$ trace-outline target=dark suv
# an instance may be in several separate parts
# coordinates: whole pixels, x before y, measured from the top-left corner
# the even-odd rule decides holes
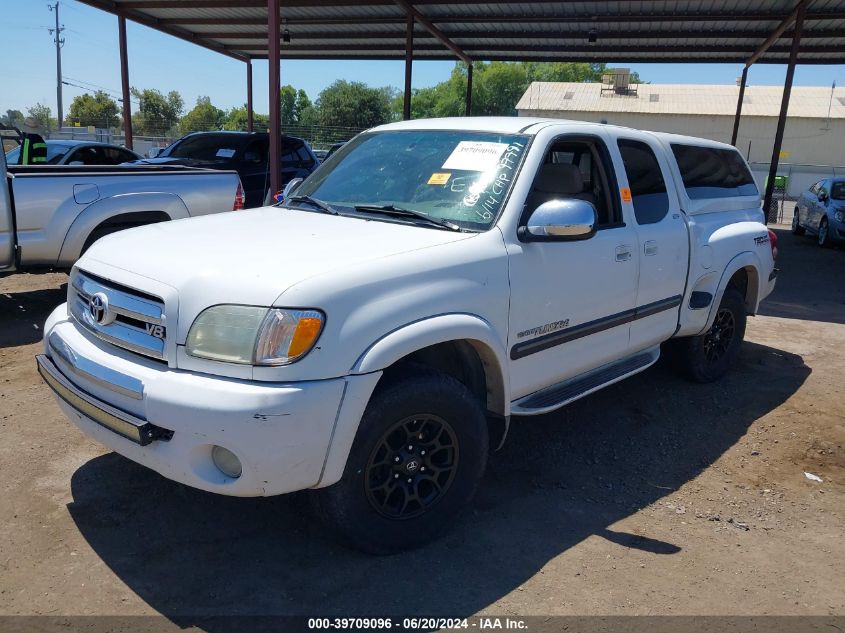
[[[239,175],[246,195],[246,207],[255,207],[263,204],[269,188],[269,134],[260,132],[199,132],[189,134],[173,143],[163,150],[154,158],[143,159],[137,162],[148,164],[178,164],[216,169],[235,170]],[[320,164],[307,142],[300,138],[282,135],[281,180],[282,186],[294,178],[308,176]]]

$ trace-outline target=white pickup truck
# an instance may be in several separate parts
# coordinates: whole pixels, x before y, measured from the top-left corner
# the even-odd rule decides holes
[[[733,147],[705,140],[578,122],[516,118],[459,118],[396,123],[372,129],[349,142],[301,184],[289,186],[281,206],[133,229],[97,241],[72,270],[67,303],[55,309],[45,325],[45,351],[36,361],[67,416],[88,435],[117,452],[178,482],[228,496],[269,496],[310,488],[321,513],[355,546],[371,552],[391,552],[423,543],[437,534],[471,498],[484,473],[488,451],[502,444],[512,417],[546,413],[651,366],[670,339],[683,370],[696,381],[712,381],[726,372],[740,349],[748,313],[753,315],[775,284],[773,236],[763,223],[759,194],[745,161]]]

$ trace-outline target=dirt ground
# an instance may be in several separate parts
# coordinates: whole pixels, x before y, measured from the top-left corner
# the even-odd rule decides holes
[[[468,616],[479,612],[499,615],[768,614],[845,615],[845,278],[845,249],[820,250],[810,238],[796,238],[780,229],[780,282],[760,316],[751,319],[739,364],[727,378],[710,386],[685,383],[662,364],[541,419],[515,419],[506,448],[492,456],[480,495],[447,537],[422,549],[393,557],[373,558],[339,547],[311,516],[302,495],[265,499],[236,499],[215,496],[178,485],[99,447],[66,421],[36,371],[33,356],[40,349],[41,324],[52,307],[64,300],[66,277],[60,274],[18,275],[0,281],[0,614],[162,614],[187,626],[196,617],[218,614],[378,615],[387,613]],[[821,483],[807,479],[805,471],[821,477]]]

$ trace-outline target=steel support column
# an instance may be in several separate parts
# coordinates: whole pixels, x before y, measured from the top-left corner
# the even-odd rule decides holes
[[[731,140],[732,145],[736,146],[741,115],[749,67],[745,66],[743,69],[742,74],[739,93],[735,118]]]
[[[768,223],[775,181],[782,144],[790,98],[796,62],[800,46],[800,42],[804,19],[806,3],[802,1],[797,8],[794,31],[781,105],[771,159],[769,174],[766,184],[764,203],[765,222]]]
[[[253,85],[252,64],[250,59],[246,63],[247,95],[247,130],[250,132],[254,132],[253,96]]]
[[[472,95],[473,73],[473,65],[471,62],[467,67],[467,82],[465,102],[465,116],[471,116],[472,110]]]
[[[280,83],[280,0],[267,0],[268,14],[267,30],[268,40],[269,88],[268,96],[269,100],[269,163],[271,196],[280,190],[281,130]]]
[[[133,137],[131,115],[131,111],[130,92],[128,70],[128,58],[126,28],[126,18],[122,16],[118,16],[119,37],[119,49],[123,110],[124,136],[124,144],[128,149],[133,149]]]
[[[405,67],[405,78],[403,104],[403,120],[411,120],[411,84],[412,76],[414,25],[414,17],[412,13],[408,13],[407,17],[406,36]]]

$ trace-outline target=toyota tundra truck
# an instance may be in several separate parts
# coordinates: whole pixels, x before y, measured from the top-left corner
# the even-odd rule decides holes
[[[763,222],[759,193],[746,163],[734,147],[707,140],[590,123],[520,118],[455,118],[401,122],[374,128],[352,139],[303,182],[290,182],[278,206],[139,227],[103,238],[91,246],[71,271],[67,301],[48,317],[38,369],[68,418],[92,439],[172,480],[210,492],[238,496],[272,496],[310,488],[319,513],[351,544],[372,553],[393,552],[422,544],[440,533],[472,497],[484,473],[489,451],[502,445],[512,420],[547,413],[652,366],[670,344],[681,368],[693,380],[705,382],[721,378],[738,356],[747,321],[775,286],[775,240]]]

